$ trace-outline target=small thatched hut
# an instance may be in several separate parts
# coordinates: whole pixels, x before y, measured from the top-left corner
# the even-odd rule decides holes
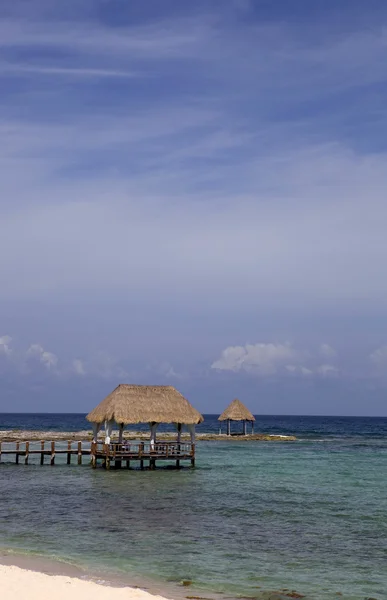
[[[99,430],[104,424],[105,432],[105,443],[109,444],[114,424],[119,425],[119,442],[122,442],[122,438],[124,426],[129,424],[148,423],[151,431],[151,444],[155,443],[157,426],[161,423],[174,423],[177,429],[178,441],[180,441],[182,426],[186,424],[191,434],[191,443],[195,442],[195,425],[204,421],[203,416],[172,386],[156,386],[120,384],[95,408],[85,417],[93,426],[94,441],[96,441]]]
[[[254,425],[255,417],[239,399],[234,399],[225,410],[219,417],[218,419],[220,422],[227,421],[227,435],[231,435],[231,430],[230,425],[231,421],[243,421],[243,435],[246,435],[246,425],[247,421],[251,422],[251,430],[253,434],[254,430]],[[220,427],[220,434],[221,432],[221,425]]]

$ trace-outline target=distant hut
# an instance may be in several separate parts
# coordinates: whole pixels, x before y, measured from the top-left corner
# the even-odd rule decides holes
[[[225,410],[219,417],[218,419],[220,422],[227,421],[227,435],[231,435],[230,426],[231,421],[243,421],[243,435],[246,435],[246,423],[251,421],[251,432],[254,433],[254,425],[255,417],[239,399],[234,399]],[[221,432],[221,424],[220,426],[220,434]]]
[[[156,386],[120,384],[93,410],[85,417],[93,425],[93,439],[97,442],[97,435],[103,424],[105,429],[105,443],[109,444],[114,424],[119,426],[119,443],[122,443],[123,432],[125,425],[144,423],[148,423],[150,427],[150,433],[151,445],[156,442],[156,429],[160,423],[175,423],[177,430],[177,438],[180,443],[182,426],[186,425],[191,435],[191,442],[195,443],[195,426],[204,420],[202,415],[172,386]]]

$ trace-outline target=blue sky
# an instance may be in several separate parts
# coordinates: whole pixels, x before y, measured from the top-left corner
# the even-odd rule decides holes
[[[0,411],[88,410],[119,382],[175,384],[203,412],[218,412],[237,394],[255,413],[387,415],[387,281],[385,276],[387,213],[387,9],[385,2],[224,0],[189,3],[178,1],[70,0],[66,3],[14,1],[0,6]]]

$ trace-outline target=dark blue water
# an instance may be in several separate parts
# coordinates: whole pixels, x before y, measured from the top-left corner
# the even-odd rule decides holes
[[[355,437],[361,439],[369,438],[380,439],[387,438],[387,417],[351,417],[307,416],[256,415],[255,432],[260,433],[294,435],[301,439],[338,439]],[[0,413],[0,430],[13,430],[17,429],[26,430],[79,431],[92,428],[85,418],[85,414],[58,413],[50,414]],[[198,433],[218,433],[219,429],[218,415],[206,414],[204,423],[200,424],[197,428]],[[148,431],[148,426],[142,424],[128,427],[137,431]],[[160,424],[159,431],[174,431],[173,427]],[[232,423],[232,432],[241,431],[241,425],[237,423]],[[225,433],[225,423],[222,429]]]

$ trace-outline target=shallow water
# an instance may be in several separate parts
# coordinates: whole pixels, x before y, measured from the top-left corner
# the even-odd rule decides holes
[[[2,464],[0,468],[0,544],[4,547],[30,551],[72,560],[82,565],[107,572],[149,577],[159,581],[193,581],[194,588],[187,588],[187,594],[217,592],[226,594],[259,597],[264,590],[291,589],[317,600],[333,599],[339,591],[346,600],[362,600],[366,597],[387,598],[387,419],[347,420],[309,418],[291,417],[289,421],[298,419],[298,442],[202,442],[198,444],[197,468],[193,470],[117,471],[92,470],[87,466],[46,466]],[[281,422],[269,430],[273,433],[294,433],[284,417],[270,417]],[[218,426],[208,419],[207,428]]]

